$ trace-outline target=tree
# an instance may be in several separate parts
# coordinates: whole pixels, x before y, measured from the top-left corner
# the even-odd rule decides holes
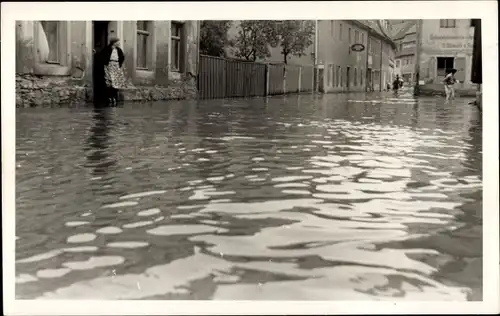
[[[221,57],[225,55],[225,47],[229,44],[228,35],[228,31],[231,26],[232,22],[223,20],[217,21],[204,20],[206,21],[201,21],[200,30],[200,53],[205,55]]]
[[[287,20],[283,20],[279,21],[275,21],[275,26],[273,29],[273,43],[279,43],[285,64],[287,63],[288,56],[291,55],[300,57],[306,55],[305,50],[313,44],[313,40],[312,38],[315,32],[315,25],[313,21]]]
[[[236,56],[248,60],[256,61],[257,58],[270,57],[270,52],[269,45],[275,45],[274,38],[274,26],[273,21],[261,20],[244,20],[240,22],[238,34],[233,43],[233,46],[237,49]]]

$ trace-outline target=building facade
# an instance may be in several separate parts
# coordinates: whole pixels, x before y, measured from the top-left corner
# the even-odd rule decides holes
[[[397,48],[395,59],[395,73],[401,77],[405,83],[410,85],[413,84],[415,68],[416,46],[417,40],[416,25],[416,21],[407,21],[394,36],[393,38],[396,44]]]
[[[382,91],[387,90],[394,77],[395,59],[395,54],[396,46],[389,35],[391,30],[387,27],[390,25],[386,20],[361,20],[360,23],[367,27],[368,32],[367,53],[367,91]]]
[[[118,37],[125,56],[124,70],[128,83],[127,88],[121,90],[121,97],[126,100],[182,99],[196,96],[196,78],[198,70],[198,49],[199,27],[198,21],[18,21],[16,25],[16,105],[24,107],[56,104],[70,102],[87,102],[93,99],[94,84],[93,71],[94,54],[98,52],[106,45],[112,36]]]
[[[368,39],[368,32],[365,27],[354,21],[346,20],[320,20],[318,23],[318,56],[319,80],[319,90],[326,93],[335,92],[355,92],[366,91],[367,81],[367,51],[356,52],[351,49],[352,44],[362,44],[366,47]]]
[[[446,74],[446,69],[453,68],[457,70],[455,77],[460,81],[456,86],[457,90],[466,89],[474,89],[475,85],[471,81],[471,71],[473,47],[474,29],[469,19],[451,19],[439,20],[422,20],[420,59],[420,80],[419,84],[424,88],[435,85],[442,86],[442,81]]]

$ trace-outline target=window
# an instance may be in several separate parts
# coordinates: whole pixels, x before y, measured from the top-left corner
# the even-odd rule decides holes
[[[337,87],[340,87],[341,85],[341,67],[339,66],[337,66]]]
[[[359,34],[358,30],[355,30],[355,43],[359,43]]]
[[[364,33],[361,33],[361,43],[364,44]]]
[[[396,60],[396,66],[398,69],[401,65],[401,60],[397,59],[399,60]]]
[[[348,40],[349,44],[352,44],[352,41],[351,28],[348,28]]]
[[[58,64],[61,62],[60,57],[60,48],[59,44],[60,30],[60,26],[58,21],[41,21],[41,23],[47,42],[48,53],[45,58],[44,62],[54,64]]]
[[[440,28],[455,28],[456,26],[456,20],[454,19],[441,19],[440,22]]]
[[[362,87],[363,83],[363,69],[360,69],[360,84]]]
[[[340,67],[340,87],[343,87],[344,85],[344,72],[342,67]]]
[[[171,60],[172,70],[177,71],[181,71],[181,46],[182,34],[183,24],[180,23],[172,22],[171,27]]]
[[[148,29],[149,23],[148,21],[137,21],[137,68],[148,69],[148,45],[150,36],[149,27]]]
[[[343,25],[344,24],[340,23],[339,28],[339,40],[342,41],[342,37]]]
[[[445,76],[446,74],[446,70],[454,67],[455,61],[453,57],[438,57],[437,60],[437,75],[440,76]]]
[[[358,80],[357,73],[357,68],[354,68],[354,86],[357,86],[357,80],[358,82],[357,78]]]
[[[335,68],[337,67],[334,65],[332,65],[332,87],[336,87],[336,81],[337,81]]]
[[[327,83],[327,86],[330,86],[331,85],[332,75],[332,65],[329,64],[328,67]]]

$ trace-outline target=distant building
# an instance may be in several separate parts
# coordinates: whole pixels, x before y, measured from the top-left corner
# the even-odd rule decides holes
[[[395,59],[395,73],[399,75],[407,84],[412,84],[414,79],[416,46],[417,40],[416,25],[416,21],[412,20],[410,21],[405,21],[404,23],[398,24],[398,32],[393,35],[393,38],[396,44],[397,48]]]
[[[163,99],[188,97],[196,93],[196,79],[198,63],[198,21],[17,21],[16,26],[16,106],[30,106],[47,105],[69,102],[84,102],[92,100],[93,88],[93,63],[94,51],[98,52],[107,44],[111,36],[118,36],[125,55],[124,70],[130,86],[122,91],[122,97],[128,100]]]
[[[317,47],[317,57],[319,88],[320,92],[336,92],[377,91],[384,90],[391,81],[394,73],[394,53],[396,48],[389,35],[393,26],[385,20],[376,21],[368,20],[364,21],[352,20],[318,20],[317,25],[317,44],[315,35],[313,39],[313,43],[305,49],[303,56],[288,56],[287,63],[291,65],[314,66],[316,49]],[[279,63],[284,62],[280,46],[270,48],[270,56],[256,61]],[[234,21],[232,26],[228,32],[228,38],[233,39],[237,37],[239,21]],[[360,52],[356,52],[351,49],[352,44],[363,44],[365,49]],[[229,57],[236,57],[236,48],[227,47],[226,52]]]
[[[367,79],[368,87],[367,86],[368,91],[379,91],[386,90],[393,80],[395,64],[395,54],[396,46],[390,36],[392,32],[391,27],[387,20],[360,20],[359,22],[368,28],[368,43],[367,47],[368,63]]]
[[[474,29],[469,19],[437,19],[435,20],[423,20],[422,25],[420,63],[420,83],[424,89],[433,85],[441,86],[447,69],[453,68],[457,69],[456,78],[461,82],[455,86],[459,89],[472,89],[476,87],[471,81],[471,71],[473,47]]]
[[[368,39],[368,31],[365,26],[355,21],[345,20],[322,20],[318,22],[318,63],[320,70],[320,81],[319,89],[323,92],[337,92],[360,91],[366,91],[367,81],[367,52],[366,48]],[[363,44],[366,50],[359,52],[351,51],[352,44]]]

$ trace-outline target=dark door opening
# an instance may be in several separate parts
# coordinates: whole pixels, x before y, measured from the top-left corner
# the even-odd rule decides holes
[[[108,42],[108,29],[109,21],[93,21],[93,91],[94,101],[97,102],[105,101],[105,94],[106,88],[104,76],[104,65],[102,55],[101,53],[106,46]]]
[[[437,57],[437,75],[441,77],[442,76],[444,77],[446,74],[447,69],[451,69],[454,68],[454,61],[455,61],[454,57]]]

